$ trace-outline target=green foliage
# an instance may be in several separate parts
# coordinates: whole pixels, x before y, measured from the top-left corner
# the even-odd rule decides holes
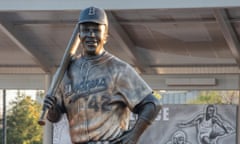
[[[196,100],[189,101],[188,103],[191,104],[222,104],[224,103],[222,97],[219,92],[215,91],[204,91],[202,92],[201,92],[199,96],[198,96]]]
[[[158,99],[160,100],[162,97],[159,92],[160,91],[153,91],[153,95]]]
[[[42,127],[37,124],[41,108],[41,105],[27,96],[19,95],[11,104],[11,108],[9,112],[8,111],[7,122],[7,142],[13,144],[42,144]]]
[[[237,90],[233,91],[223,91],[222,94],[222,99],[225,104],[234,104],[238,105],[239,101],[239,91],[235,91]]]

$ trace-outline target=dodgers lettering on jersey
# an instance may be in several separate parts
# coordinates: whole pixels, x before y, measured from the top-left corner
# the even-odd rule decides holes
[[[71,140],[76,143],[91,141],[101,141],[114,139],[120,136],[123,131],[127,130],[129,124],[130,112],[143,98],[152,92],[152,90],[135,71],[131,66],[112,55],[106,52],[102,56],[89,59],[83,57],[76,60],[72,63],[67,74],[71,76],[71,81],[66,74],[62,85],[63,93],[61,96],[66,110],[69,121]]]
[[[83,80],[80,84],[75,87],[77,87],[76,94],[71,98],[71,102],[72,102],[76,101],[79,97],[84,96],[95,93],[106,90],[107,88],[106,78],[104,77],[100,78],[98,78],[91,80],[85,80],[85,78],[83,78]]]

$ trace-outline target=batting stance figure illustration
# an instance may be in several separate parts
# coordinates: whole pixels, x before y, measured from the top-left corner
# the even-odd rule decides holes
[[[78,23],[79,25],[79,37],[81,42],[82,50],[81,55],[74,58],[69,64],[62,81],[57,91],[56,96],[48,96],[45,98],[43,107],[49,108],[47,117],[50,122],[58,122],[60,119],[62,114],[66,113],[68,120],[71,140],[73,144],[136,144],[142,134],[155,118],[161,109],[158,99],[152,94],[152,90],[130,65],[104,50],[104,44],[106,43],[108,34],[108,21],[107,16],[104,10],[96,7],[90,7],[83,10],[80,14]],[[130,111],[138,115],[138,119],[135,125],[130,129],[128,129],[129,123]]]
[[[208,105],[206,108],[206,113],[200,114],[191,120],[187,122],[185,122],[181,123],[177,126],[182,128],[186,127],[197,126],[197,130],[199,142],[201,144],[216,144],[216,141],[218,137],[223,136],[227,134],[231,133],[234,131],[232,127],[225,125],[219,115],[216,114],[216,107],[213,105]],[[216,126],[220,127],[223,130],[216,129]]]

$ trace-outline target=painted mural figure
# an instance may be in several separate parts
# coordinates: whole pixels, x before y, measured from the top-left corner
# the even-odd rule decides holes
[[[206,108],[206,112],[204,113],[199,114],[195,117],[189,121],[178,124],[178,127],[183,128],[189,127],[196,126],[198,135],[198,138],[199,144],[216,144],[217,139],[222,136],[232,133],[234,131],[232,127],[225,123],[223,121],[220,116],[220,115],[217,114],[217,110],[215,106],[213,105],[208,105]],[[222,130],[217,129],[217,127],[221,129]]]
[[[172,136],[171,141],[170,141],[165,144],[191,144],[191,143],[187,141],[187,137],[186,133],[182,132],[184,131],[179,130],[175,132]]]

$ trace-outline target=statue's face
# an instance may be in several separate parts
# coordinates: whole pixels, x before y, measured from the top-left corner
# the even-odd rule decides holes
[[[80,24],[79,29],[79,36],[81,41],[82,47],[83,45],[84,54],[92,56],[101,54],[102,50],[103,52],[104,47],[103,47],[106,42],[107,36],[107,30],[105,25],[103,25],[95,23],[90,22],[88,23],[84,23]]]

